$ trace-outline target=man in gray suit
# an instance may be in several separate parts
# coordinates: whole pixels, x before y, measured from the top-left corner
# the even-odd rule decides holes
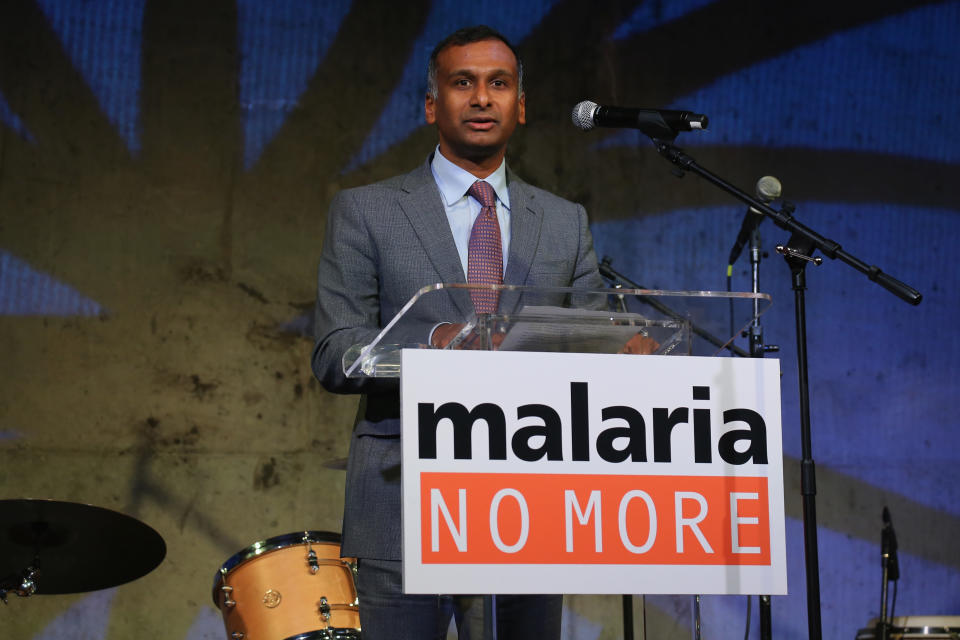
[[[462,621],[461,599],[441,596],[404,595],[401,590],[400,455],[399,397],[396,382],[345,378],[341,357],[350,346],[370,343],[379,331],[421,287],[435,283],[464,283],[475,270],[471,235],[484,207],[468,192],[475,181],[486,181],[494,193],[504,284],[602,288],[584,208],[527,184],[505,168],[506,146],[517,124],[525,124],[525,97],[522,87],[522,65],[512,45],[498,33],[484,26],[459,30],[438,44],[431,55],[425,104],[425,120],[437,128],[440,143],[427,162],[410,173],[368,186],[339,193],[332,203],[319,267],[313,371],[327,390],[363,394],[349,451],[342,554],[359,558],[358,583],[361,622],[364,638],[445,638],[451,615]],[[560,596],[498,596],[498,638],[558,638],[560,630]],[[455,299],[440,296],[410,340],[444,346],[457,328],[443,323],[465,316]]]

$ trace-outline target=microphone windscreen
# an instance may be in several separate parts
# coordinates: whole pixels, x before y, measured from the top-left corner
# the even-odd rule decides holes
[[[571,115],[572,121],[575,126],[585,131],[595,128],[594,114],[598,106],[595,102],[589,101],[582,101],[573,108]]]
[[[758,182],[756,186],[756,191],[758,199],[765,202],[770,202],[780,197],[782,192],[782,186],[779,180],[772,176],[763,176]]]

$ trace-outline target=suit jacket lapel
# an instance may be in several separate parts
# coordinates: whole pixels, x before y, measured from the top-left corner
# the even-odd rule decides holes
[[[428,162],[407,175],[402,184],[403,193],[399,199],[399,205],[411,223],[420,241],[427,256],[439,274],[443,283],[465,283],[466,279],[459,256],[442,203],[441,197]],[[465,318],[474,312],[467,296],[453,295],[453,299]]]
[[[510,193],[511,215],[511,238],[506,271],[504,275],[504,283],[512,285],[525,285],[538,244],[543,216],[542,211],[526,185],[508,170],[508,185]],[[501,297],[500,308],[501,313],[511,313],[515,311],[520,297],[515,294],[505,294]]]

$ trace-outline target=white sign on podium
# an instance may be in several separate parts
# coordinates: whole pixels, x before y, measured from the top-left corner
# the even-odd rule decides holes
[[[401,368],[404,592],[411,593],[542,593],[785,594],[787,589],[784,526],[779,361],[772,359],[647,356],[404,349]]]

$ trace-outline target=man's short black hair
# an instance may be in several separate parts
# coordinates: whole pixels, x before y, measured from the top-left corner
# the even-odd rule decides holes
[[[509,48],[514,55],[517,63],[518,83],[518,95],[523,94],[523,66],[517,50],[507,38],[497,31],[486,25],[476,25],[459,29],[449,35],[438,43],[431,53],[428,64],[428,92],[435,100],[438,94],[436,61],[439,54],[445,49],[452,46],[461,46],[492,39],[500,40]]]

